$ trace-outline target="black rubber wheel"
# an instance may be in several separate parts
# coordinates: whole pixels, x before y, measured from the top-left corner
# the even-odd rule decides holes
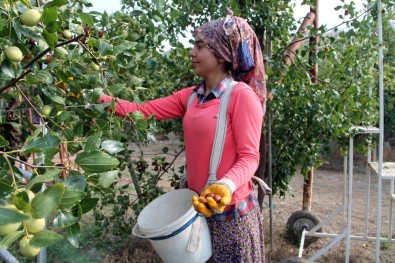
[[[292,243],[299,245],[301,238],[303,229],[306,229],[308,231],[312,229],[317,225],[318,225],[321,220],[316,216],[310,212],[305,210],[301,210],[293,213],[289,218],[287,222],[287,233],[289,238]],[[317,241],[320,237],[307,236],[306,234],[304,242],[304,245],[307,246]],[[322,228],[320,228],[315,232],[322,232]]]

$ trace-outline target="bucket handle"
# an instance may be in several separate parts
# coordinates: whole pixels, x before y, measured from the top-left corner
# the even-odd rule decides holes
[[[189,238],[187,247],[187,251],[194,254],[198,252],[200,244],[200,234],[202,226],[202,217],[200,216],[198,216],[196,220],[192,223],[191,228],[191,230]]]

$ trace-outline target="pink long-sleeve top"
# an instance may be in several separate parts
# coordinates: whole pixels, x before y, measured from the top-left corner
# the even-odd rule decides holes
[[[209,174],[209,165],[217,121],[220,99],[214,99],[199,105],[197,97],[187,110],[186,106],[189,97],[195,87],[189,87],[175,92],[169,96],[140,104],[119,99],[115,107],[116,115],[124,117],[130,112],[141,111],[145,117],[154,114],[156,120],[183,117],[183,128],[185,140],[186,157],[188,180],[188,188],[197,192],[201,193],[206,184]],[[263,114],[261,104],[257,96],[247,84],[239,82],[232,91],[228,108],[228,119],[224,147],[217,173],[217,179],[229,179],[235,184],[236,189],[232,196],[231,204],[236,204],[250,194],[252,190],[251,176],[255,173],[259,163],[259,147],[263,118]],[[113,98],[104,94],[100,100],[104,103],[110,102]]]

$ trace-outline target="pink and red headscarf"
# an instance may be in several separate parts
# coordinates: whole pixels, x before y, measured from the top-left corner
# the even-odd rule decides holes
[[[257,37],[255,33],[248,23],[242,18],[234,16],[232,11],[227,8],[227,15],[225,19],[221,20],[214,20],[202,25],[195,30],[194,35],[199,37],[216,57],[231,63],[232,67],[231,71],[234,79],[238,81],[242,81],[251,86],[260,99],[265,110],[266,88],[264,64],[262,55],[262,51]]]

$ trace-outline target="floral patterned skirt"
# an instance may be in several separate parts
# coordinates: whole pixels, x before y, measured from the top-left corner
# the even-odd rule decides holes
[[[216,221],[211,218],[207,218],[207,222],[211,233],[213,254],[207,263],[265,263],[265,252],[263,218],[259,205],[255,205],[255,207],[246,215],[239,219],[228,221]]]

